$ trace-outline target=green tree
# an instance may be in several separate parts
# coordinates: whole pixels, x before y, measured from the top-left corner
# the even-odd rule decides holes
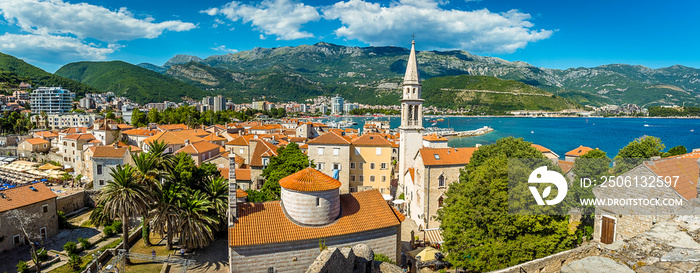
[[[112,179],[101,190],[99,200],[104,203],[104,211],[109,213],[112,218],[120,217],[123,227],[123,237],[124,249],[128,254],[129,248],[128,236],[129,230],[128,226],[130,217],[137,215],[143,215],[147,210],[150,198],[147,187],[140,183],[136,176],[136,170],[128,164],[126,165],[119,165],[115,168],[111,168],[111,173]],[[128,257],[125,261],[129,262]]]
[[[621,174],[628,171],[642,163],[643,161],[655,156],[660,156],[662,155],[661,151],[665,148],[665,146],[658,137],[648,136],[644,136],[634,140],[620,150],[615,158],[615,166],[613,170],[615,174]]]
[[[224,224],[227,219],[226,213],[228,209],[228,180],[220,176],[213,179],[206,180],[204,190],[204,192],[211,203],[216,216],[220,223]]]
[[[573,171],[575,178],[569,191],[568,195],[572,198],[573,206],[583,209],[582,214],[585,215],[593,215],[595,207],[591,205],[581,207],[579,200],[585,198],[590,199],[595,198],[592,191],[593,187],[582,187],[580,181],[585,178],[593,180],[598,180],[603,176],[609,174],[611,160],[604,151],[597,149],[593,149],[582,155],[574,162]]]
[[[680,145],[672,148],[667,152],[663,153],[663,157],[668,157],[680,155],[688,153],[686,147]]]
[[[264,196],[264,200],[251,200],[251,202],[258,202],[274,200],[278,200],[280,195],[280,189],[279,180],[310,166],[308,156],[301,151],[296,143],[292,142],[285,146],[278,148],[277,153],[278,155],[270,158],[270,162],[263,172],[262,176],[266,179],[261,191]],[[260,195],[254,195],[253,198]]]
[[[148,116],[148,122],[151,123],[160,123],[161,119],[161,115],[157,109],[153,108],[151,109],[150,109],[147,118]]]
[[[146,114],[142,112],[137,108],[132,111],[132,115],[131,124],[135,127],[141,127],[146,126],[148,122]]]
[[[571,248],[575,240],[574,232],[569,232],[567,216],[538,216],[509,215],[508,210],[508,194],[509,158],[531,158],[538,164],[548,164],[551,169],[558,169],[528,142],[509,137],[498,140],[495,144],[483,146],[474,152],[470,162],[461,173],[459,182],[452,184],[446,193],[447,197],[442,209],[437,212],[445,240],[444,251],[448,253],[447,259],[455,266],[475,271],[488,271],[503,268],[542,257]]]
[[[214,240],[214,233],[215,227],[219,224],[219,220],[210,213],[214,210],[214,207],[206,194],[199,191],[191,191],[187,194],[183,195],[178,202],[180,215],[179,216],[179,226],[181,243],[185,245],[188,249],[201,248],[206,246]]]

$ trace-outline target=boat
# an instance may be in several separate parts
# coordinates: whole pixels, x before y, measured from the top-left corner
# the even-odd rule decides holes
[[[651,125],[647,124],[644,124],[644,127],[649,127]]]
[[[432,121],[431,126],[437,126],[437,122],[433,122]]]
[[[531,130],[531,134],[534,134],[534,131]]]
[[[691,129],[690,132],[694,132],[694,129]]]
[[[444,119],[443,118],[439,118],[439,119],[436,120],[438,121],[444,121]]]

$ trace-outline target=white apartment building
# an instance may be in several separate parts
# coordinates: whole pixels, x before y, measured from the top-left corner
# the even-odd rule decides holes
[[[42,112],[42,111],[49,115],[54,114],[61,114],[70,112],[72,109],[71,103],[75,97],[75,93],[60,87],[39,87],[30,93],[31,103],[31,109],[32,113],[38,114]]]

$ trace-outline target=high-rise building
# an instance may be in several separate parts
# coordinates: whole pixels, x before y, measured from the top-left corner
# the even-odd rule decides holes
[[[331,107],[331,114],[343,114],[344,106],[344,99],[338,95],[336,95],[336,96],[332,98]]]
[[[344,105],[344,111],[346,114],[351,112],[353,110],[359,108],[357,103],[347,103],[345,104]]]
[[[217,96],[212,98],[213,100],[213,104],[211,105],[211,109],[214,111],[221,111],[225,109],[226,103],[226,98],[221,95],[219,95]]]
[[[82,98],[79,100],[80,104],[80,107],[84,109],[93,109],[95,108],[95,104],[94,100],[90,97],[86,96],[87,97]]]
[[[58,114],[67,113],[72,110],[72,101],[75,97],[75,93],[60,87],[40,87],[31,92],[31,109],[32,113],[38,113],[44,112],[47,114]]]

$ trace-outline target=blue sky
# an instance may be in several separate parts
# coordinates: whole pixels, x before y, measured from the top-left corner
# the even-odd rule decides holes
[[[700,2],[692,1],[653,2],[649,1],[506,1],[492,0],[470,1],[403,0],[389,1],[349,0],[335,2],[302,0],[231,1],[186,1],[182,0],[160,1],[123,1],[89,0],[85,2],[61,0],[2,0],[0,4],[0,51],[21,58],[50,72],[69,62],[88,60],[121,60],[133,63],[148,62],[160,65],[176,54],[187,54],[202,57],[238,52],[258,47],[294,46],[322,41],[349,46],[410,46],[411,35],[415,33],[418,50],[463,49],[475,54],[498,57],[511,61],[524,61],[539,67],[553,68],[588,67],[612,63],[638,64],[656,68],[678,64],[700,68],[700,54],[696,48],[700,38],[697,18]]]

